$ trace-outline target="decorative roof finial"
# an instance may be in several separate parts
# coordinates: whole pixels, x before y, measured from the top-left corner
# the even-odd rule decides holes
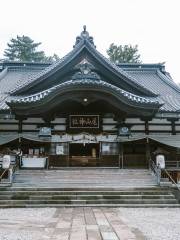
[[[83,32],[82,30],[81,35],[76,38],[76,42],[74,46],[74,47],[80,42],[83,40],[84,41],[85,40],[89,42],[95,47],[93,40],[93,37],[89,36],[89,34],[87,30],[86,25],[83,26]]]
[[[83,31],[86,32],[86,25],[83,26]]]

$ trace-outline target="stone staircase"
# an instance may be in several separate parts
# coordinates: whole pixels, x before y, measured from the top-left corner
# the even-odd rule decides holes
[[[117,189],[121,188],[152,187],[156,186],[156,178],[152,175],[150,171],[146,169],[94,169],[80,168],[82,169],[76,168],[68,168],[60,170],[22,170],[16,171],[15,177],[13,183],[13,187],[47,187],[54,188],[52,187],[61,188],[110,188]]]
[[[99,207],[175,207],[180,207],[180,205],[173,194],[170,188],[157,188],[154,176],[147,170],[131,170],[109,169],[66,169],[62,170],[51,170],[47,171],[43,170],[17,170],[12,187],[0,187],[0,208],[13,207],[82,207],[86,206]]]

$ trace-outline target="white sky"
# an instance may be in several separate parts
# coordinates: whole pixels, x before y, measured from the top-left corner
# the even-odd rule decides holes
[[[106,50],[113,41],[116,44],[138,44],[141,58],[144,63],[153,63],[166,62],[166,70],[169,71],[176,82],[180,83],[180,64],[179,60],[180,50],[180,0],[64,0],[0,0],[0,58],[2,58],[4,50],[9,40],[17,35],[27,35],[37,42],[42,42],[41,49],[45,51],[46,55],[52,55],[56,53],[61,57],[71,50],[75,41],[76,36],[80,34],[83,25],[87,25],[87,29],[94,40],[97,49],[106,55]]]

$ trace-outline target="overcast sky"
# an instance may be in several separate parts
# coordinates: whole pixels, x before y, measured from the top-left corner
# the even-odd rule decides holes
[[[153,63],[166,62],[166,70],[169,71],[176,82],[180,83],[180,63],[179,59],[180,51],[180,0],[64,0],[4,0],[0,0],[0,58],[2,58],[4,50],[9,40],[17,35],[27,35],[37,42],[42,42],[41,49],[45,51],[47,55],[57,54],[61,57],[72,49],[76,37],[82,30],[83,25],[87,25],[87,29],[94,40],[97,49],[106,55],[106,50],[113,41],[116,44],[138,44],[141,58],[144,63]]]

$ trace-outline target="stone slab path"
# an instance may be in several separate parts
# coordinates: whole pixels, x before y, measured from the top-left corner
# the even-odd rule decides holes
[[[90,208],[62,208],[56,209],[52,208],[40,209],[0,209],[0,240],[43,240],[47,239],[56,240],[136,240],[134,239],[141,240],[147,239],[143,235],[141,231],[136,228],[129,227],[121,217],[121,213],[118,209],[106,208]]]

